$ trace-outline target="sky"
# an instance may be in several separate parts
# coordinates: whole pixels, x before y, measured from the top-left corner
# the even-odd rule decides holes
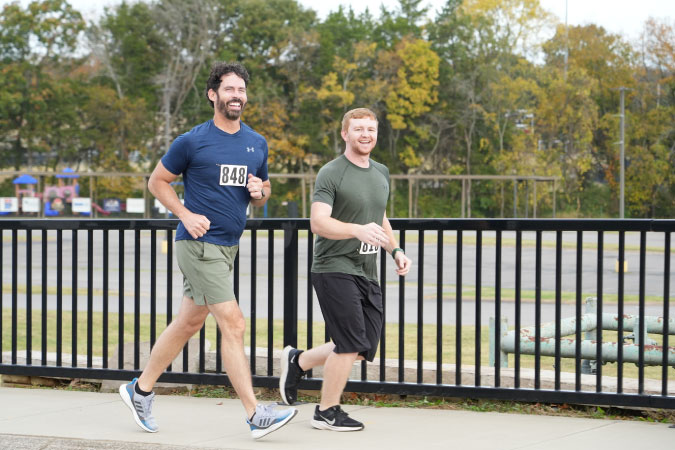
[[[593,23],[600,25],[612,33],[621,34],[630,39],[638,38],[646,19],[650,17],[661,18],[668,18],[671,22],[675,20],[675,0],[540,0],[543,7],[558,17],[563,24],[565,20],[565,10],[567,4],[567,20],[570,25],[582,25]],[[357,13],[363,12],[368,7],[373,15],[378,15],[382,3],[389,9],[395,9],[399,0],[299,0],[302,6],[316,10],[320,18],[325,18],[328,13],[337,9],[339,5],[350,6]],[[87,19],[94,19],[102,12],[104,7],[116,4],[121,0],[69,0]],[[428,5],[432,11],[440,10],[446,0],[423,0],[423,4]],[[0,0],[0,5],[6,4],[10,0]],[[19,0],[23,5],[27,4],[30,0]]]

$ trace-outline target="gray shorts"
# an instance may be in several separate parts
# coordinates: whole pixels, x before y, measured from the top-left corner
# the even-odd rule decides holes
[[[194,300],[195,304],[199,305],[212,304],[235,300],[233,285],[233,274],[234,262],[238,249],[238,245],[232,246],[223,246],[195,240],[178,240],[176,244],[176,256],[178,264],[184,278],[184,295]]]

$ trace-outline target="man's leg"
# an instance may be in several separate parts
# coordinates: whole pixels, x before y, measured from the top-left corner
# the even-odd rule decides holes
[[[184,296],[179,313],[176,317],[162,334],[153,347],[149,361],[139,379],[134,379],[130,383],[121,385],[119,391],[121,398],[130,409],[136,423],[144,430],[150,432],[158,432],[158,426],[152,414],[152,406],[154,399],[154,395],[151,391],[159,377],[178,354],[190,337],[201,328],[208,313],[208,309],[204,306],[197,306],[191,298]]]
[[[298,363],[301,370],[307,371],[315,367],[325,365],[327,358],[332,354],[335,347],[335,344],[330,341],[319,346],[302,352],[298,359]]]
[[[226,372],[246,411],[247,419],[254,439],[258,439],[278,429],[288,423],[299,412],[294,407],[282,410],[276,408],[276,404],[263,405],[258,403],[253,390],[249,364],[244,351],[244,335],[246,322],[236,301],[232,300],[225,302],[207,305],[216,320],[222,335],[222,358]]]
[[[280,394],[283,402],[288,405],[292,405],[297,401],[298,385],[300,381],[305,375],[307,371],[317,366],[323,365],[335,346],[332,342],[328,342],[320,346],[306,351],[299,350],[287,345],[283,351],[280,358],[280,373],[279,384]]]
[[[256,408],[257,401],[253,389],[249,364],[244,351],[244,337],[246,322],[236,300],[207,305],[216,320],[222,335],[222,358],[226,372],[246,411],[247,417],[251,418]]]
[[[148,392],[152,391],[154,385],[159,377],[166,369],[180,352],[186,343],[195,333],[201,329],[209,312],[206,306],[196,305],[191,297],[184,297],[178,315],[162,333],[154,345],[148,362],[141,375],[138,379],[138,385],[141,390]]]
[[[357,359],[358,353],[337,353],[331,352],[325,361],[323,381],[319,409],[323,411],[333,406],[340,404],[340,399],[345,386],[354,363]]]

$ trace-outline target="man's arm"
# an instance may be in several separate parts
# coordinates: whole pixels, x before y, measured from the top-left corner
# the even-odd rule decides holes
[[[355,238],[370,245],[380,246],[387,242],[388,238],[384,228],[373,222],[365,225],[346,223],[331,217],[332,207],[325,203],[314,201],[311,207],[310,222],[312,232],[327,239],[335,240],[339,240]]]
[[[170,183],[178,177],[166,169],[160,161],[152,173],[148,182],[148,189],[162,204],[181,220],[186,229],[191,236],[196,239],[203,236],[210,229],[210,222],[205,216],[192,213],[181,203]]]

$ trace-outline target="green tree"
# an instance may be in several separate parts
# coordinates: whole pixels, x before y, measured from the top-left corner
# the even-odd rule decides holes
[[[84,26],[81,15],[64,0],[33,1],[24,9],[16,2],[5,5],[0,14],[0,60],[2,64],[0,83],[0,130],[6,151],[4,161],[18,169],[25,163],[30,167],[34,166],[36,154],[50,152],[49,142],[54,140],[53,128],[46,126],[50,103],[57,102],[62,105],[70,102],[63,96],[72,92],[61,84],[70,74],[75,62],[72,57],[78,43],[77,39]],[[69,127],[77,127],[77,123],[68,123]]]

